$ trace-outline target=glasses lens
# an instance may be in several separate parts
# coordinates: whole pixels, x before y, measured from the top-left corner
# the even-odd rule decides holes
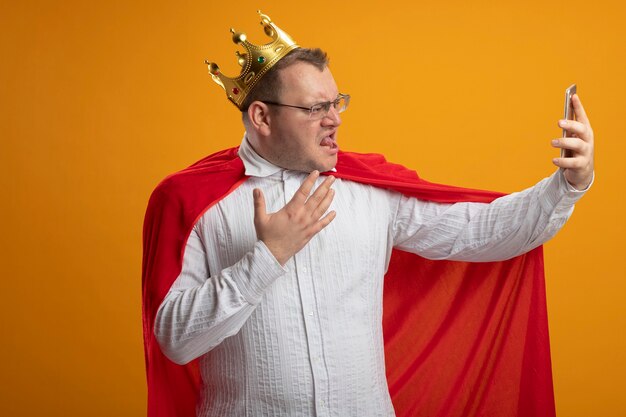
[[[329,110],[330,106],[330,103],[320,103],[313,106],[309,109],[309,118],[315,120],[324,118],[327,114]]]
[[[350,97],[349,95],[344,95],[342,94],[335,100],[331,102],[320,103],[311,107],[309,111],[309,118],[316,120],[321,119],[327,116],[330,110],[331,106],[335,108],[338,113],[344,112],[347,108],[349,103]]]
[[[341,95],[336,101],[335,108],[337,109],[338,113],[342,113],[343,112],[347,109],[349,102],[350,96],[346,95]]]

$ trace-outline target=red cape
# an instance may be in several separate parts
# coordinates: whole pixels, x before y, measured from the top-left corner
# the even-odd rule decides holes
[[[555,416],[548,334],[542,252],[541,247],[524,255],[502,262],[476,263],[429,260],[395,249],[385,279],[383,320],[387,376],[390,393],[398,417],[419,416],[429,417],[504,416]],[[183,252],[192,227],[203,213],[245,181],[244,168],[235,147],[212,155],[161,182],[150,198],[144,224],[144,247],[142,283],[144,340],[148,385],[148,417],[194,417],[201,382],[196,361],[184,366],[175,365],[163,355],[153,333],[154,320],[158,307],[182,269]],[[441,185],[424,181],[413,171],[386,161],[381,155],[340,152],[335,177],[395,190],[406,195],[437,202],[488,202],[502,194]]]

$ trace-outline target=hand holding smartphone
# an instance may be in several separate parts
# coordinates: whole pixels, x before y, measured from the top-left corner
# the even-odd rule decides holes
[[[575,116],[574,114],[571,97],[577,92],[576,84],[573,84],[565,90],[564,118],[567,120],[575,120]],[[562,148],[561,151],[561,157],[564,158],[573,157],[571,150],[567,150]],[[567,130],[563,129],[563,137],[572,137],[565,131]]]

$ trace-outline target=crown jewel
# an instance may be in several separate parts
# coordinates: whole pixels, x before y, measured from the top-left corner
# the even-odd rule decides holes
[[[291,51],[299,47],[290,36],[275,25],[268,16],[263,14],[258,11],[265,34],[272,38],[272,42],[258,46],[248,42],[246,34],[235,30],[231,28],[233,42],[242,46],[247,50],[243,53],[236,51],[238,62],[242,69],[239,77],[231,78],[222,74],[217,64],[205,60],[212,79],[224,89],[229,100],[240,109],[247,95],[268,70]]]

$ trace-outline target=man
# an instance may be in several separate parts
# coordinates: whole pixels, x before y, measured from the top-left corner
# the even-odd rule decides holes
[[[153,331],[164,355],[181,365],[197,359],[201,385],[177,377],[171,384],[194,385],[197,390],[184,412],[171,408],[154,393],[148,410],[153,415],[181,415],[195,412],[199,416],[395,416],[387,385],[381,321],[383,281],[394,248],[427,258],[482,262],[506,260],[536,248],[555,234],[571,214],[574,205],[593,180],[593,133],[578,96],[572,99],[578,120],[559,124],[575,137],[553,141],[552,146],[573,150],[573,158],[557,158],[553,162],[562,169],[530,189],[486,203],[442,203],[446,198],[414,198],[431,184],[420,185],[422,191],[411,191],[382,180],[375,171],[368,179],[352,175],[351,167],[368,158],[338,153],[337,132],[350,97],[339,92],[323,51],[299,48],[263,14],[263,24],[281,52],[286,44],[289,48],[250,88],[231,86],[213,63],[211,72],[241,111],[246,134],[238,150],[210,158],[211,169],[200,163],[162,183],[153,196],[146,220],[146,256],[144,260],[144,304],[148,304],[147,331]],[[458,415],[459,410],[479,410],[484,405],[465,402],[456,409],[443,399],[437,406],[424,405],[422,410],[402,411],[403,415],[436,415],[426,407],[437,407],[437,415]],[[153,360],[161,353],[146,348],[148,367],[172,370],[158,371],[165,377],[177,366]],[[151,297],[151,285],[161,269],[175,271],[165,285],[158,284],[161,295]],[[154,209],[174,202],[181,217],[193,218],[173,227],[170,212]],[[158,255],[168,239],[182,241],[182,254]],[[246,60],[265,61],[269,58],[250,49],[244,58],[242,80],[250,68]],[[234,34],[235,41],[249,47],[244,35]],[[494,198],[475,194],[470,200],[485,201]],[[206,198],[201,194],[220,188],[215,197]],[[434,186],[436,194],[448,192],[447,188]],[[553,413],[549,403],[543,416]],[[398,169],[386,162],[379,167]],[[146,334],[147,346],[154,336]],[[169,256],[177,262],[162,261]]]

